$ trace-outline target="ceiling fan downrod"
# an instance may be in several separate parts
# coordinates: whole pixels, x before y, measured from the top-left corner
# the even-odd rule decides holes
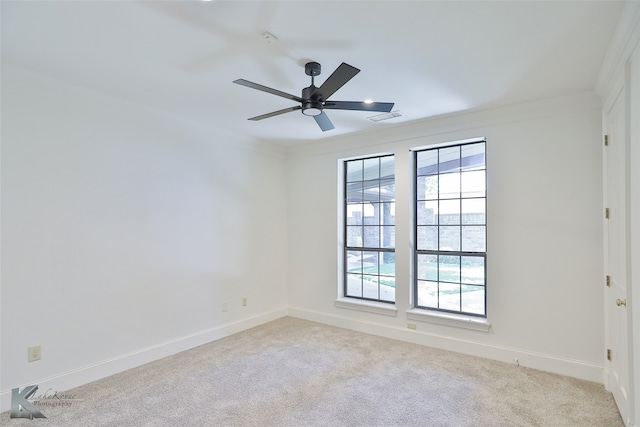
[[[302,89],[302,99],[304,100],[302,104],[302,114],[309,116],[316,116],[321,114],[323,108],[322,99],[318,96],[312,95],[316,92],[317,88],[314,84],[314,77],[321,74],[321,65],[316,62],[309,62],[305,64],[305,73],[311,77],[311,84],[309,87]]]

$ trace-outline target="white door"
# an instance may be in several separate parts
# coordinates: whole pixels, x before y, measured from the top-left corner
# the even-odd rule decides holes
[[[609,389],[612,393],[625,424],[629,425],[629,353],[627,302],[627,242],[628,236],[626,220],[627,199],[626,195],[627,157],[625,126],[625,98],[623,89],[606,116],[605,122],[608,145],[604,148],[605,186],[605,205],[609,210],[609,218],[605,220],[605,274],[609,276],[610,285],[606,291],[606,303],[605,314],[608,320],[608,347],[610,351],[609,372]]]

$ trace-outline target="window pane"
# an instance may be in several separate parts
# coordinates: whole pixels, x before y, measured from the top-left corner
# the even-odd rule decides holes
[[[362,226],[346,226],[346,246],[351,247],[362,247],[363,239],[362,233],[363,231]]]
[[[346,274],[346,296],[362,297],[362,276],[357,274]]]
[[[485,288],[482,286],[462,285],[462,311],[464,312],[483,315],[485,314]]]
[[[395,225],[395,203],[391,202],[392,203],[381,203],[380,208],[381,212],[380,213],[381,225]]]
[[[386,156],[380,158],[380,178],[382,179],[389,178],[393,179],[395,175],[395,171],[394,156]]]
[[[434,281],[434,282],[438,280],[438,256],[436,255],[419,254],[417,261],[417,276],[418,280],[423,280]]]
[[[380,201],[384,201],[387,202],[395,200],[395,179],[385,179],[380,181],[380,190],[379,195]]]
[[[391,252],[380,252],[379,262],[380,260],[379,274],[385,276],[395,276],[395,253]]]
[[[379,215],[380,209],[380,203],[366,203],[364,211],[364,225],[380,225],[380,219]]]
[[[369,159],[364,159],[364,175],[363,180],[368,180],[379,179],[380,167],[379,168],[380,162],[380,158],[373,158]]]
[[[379,280],[380,298],[387,301],[395,301],[395,254],[393,253],[385,252],[380,254],[380,263],[379,272],[380,276]]]
[[[417,178],[417,188],[416,186],[417,198],[419,200],[432,200],[438,198],[438,175],[434,175],[430,176],[421,176]]]
[[[463,256],[461,259],[461,283],[483,285],[485,284],[485,272],[484,259],[483,257],[467,256]]]
[[[444,251],[460,251],[460,226],[439,226],[439,250]]]
[[[389,249],[395,248],[395,226],[383,226],[380,227],[382,239],[381,246],[383,248],[391,248]]]
[[[455,146],[453,147],[443,148],[439,150],[439,173],[441,174],[451,172],[456,172],[460,170],[460,146]]]
[[[347,204],[346,207],[346,219],[347,225],[362,225],[363,221],[363,204]]]
[[[462,224],[479,224],[484,225],[486,220],[485,216],[486,204],[484,197],[477,199],[462,199]]]
[[[426,151],[417,152],[416,155],[417,177],[418,176],[433,174],[438,173],[438,150],[430,150]]]
[[[379,299],[379,289],[378,276],[368,275],[363,275],[362,292],[362,296],[365,298],[375,299]]]
[[[380,288],[380,300],[391,302],[395,302],[395,278],[384,278],[385,281],[390,280],[388,281],[393,281],[393,286],[387,285],[383,283],[381,283]]]
[[[364,247],[373,248],[380,248],[380,226],[364,226],[363,243]]]
[[[485,226],[462,226],[462,251],[469,252],[486,252],[486,247]]]
[[[368,202],[362,204],[363,223],[367,223],[367,218],[374,217],[375,217],[375,210],[372,204]]]
[[[378,252],[369,251],[365,251],[363,254],[363,273],[368,274],[377,275],[379,271],[379,259],[378,261],[379,256]]]
[[[351,182],[362,181],[363,177],[362,170],[363,164],[363,160],[354,160],[346,162],[347,172],[347,176],[346,178],[347,182]]]
[[[417,305],[425,307],[438,308],[438,283],[431,281],[426,281],[418,280],[417,287]]]
[[[442,199],[460,198],[460,173],[449,173],[447,174],[439,175],[439,197]]]
[[[486,189],[485,173],[484,169],[480,171],[464,172],[461,175],[461,182],[462,196],[463,198],[476,197],[484,197]]]
[[[347,251],[346,264],[346,271],[350,273],[362,273],[362,251]]]
[[[347,184],[347,193],[346,195],[347,203],[359,202],[363,201],[362,185],[361,181],[356,183],[351,183]]]
[[[418,250],[438,250],[438,226],[417,226],[417,242]]]
[[[485,143],[479,143],[475,144],[462,145],[462,170],[485,169]]]
[[[446,310],[460,311],[460,284],[445,283],[441,282],[439,284],[439,308]]]
[[[456,256],[440,255],[439,258],[438,273],[440,282],[444,281],[451,282],[460,283],[460,256]]]
[[[365,181],[362,183],[363,187],[363,201],[378,202],[380,199],[380,180],[375,180],[373,181]]]
[[[439,225],[460,225],[460,202],[459,198],[454,200],[446,200],[440,201],[439,206]]]
[[[437,225],[438,205],[438,201],[426,201],[424,202],[417,202],[417,206],[416,219],[418,225]]]

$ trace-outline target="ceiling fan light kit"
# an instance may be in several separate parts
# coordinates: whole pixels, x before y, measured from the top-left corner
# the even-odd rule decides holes
[[[328,101],[328,98],[355,76],[360,70],[343,62],[319,88],[314,85],[314,78],[321,73],[321,65],[316,62],[308,62],[305,66],[305,73],[311,77],[311,85],[302,89],[300,97],[268,87],[242,79],[236,79],[234,83],[282,97],[298,102],[300,105],[249,118],[254,121],[261,120],[301,109],[304,115],[313,117],[323,132],[334,129],[333,124],[323,110],[325,109],[367,111],[374,111],[387,113],[392,110],[394,103],[372,102],[368,100],[363,102],[347,101]]]
[[[321,102],[313,101],[307,101],[309,102],[304,102],[302,106],[302,112],[304,115],[311,116],[316,116],[322,113],[322,107],[323,107]]]

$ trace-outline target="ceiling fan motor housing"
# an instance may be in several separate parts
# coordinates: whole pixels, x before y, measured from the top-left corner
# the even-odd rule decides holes
[[[301,98],[303,99],[302,106],[302,114],[309,116],[315,116],[321,114],[323,109],[322,98],[318,95],[313,96],[317,89],[312,83],[312,85],[303,89]]]

